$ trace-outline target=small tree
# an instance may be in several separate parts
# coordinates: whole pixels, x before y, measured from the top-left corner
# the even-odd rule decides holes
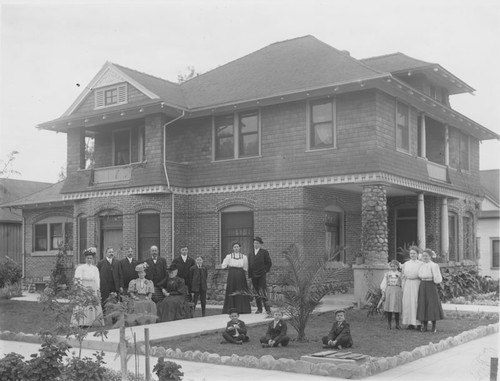
[[[0,160],[0,178],[8,178],[10,175],[15,174],[19,174],[21,173],[17,171],[12,168],[14,160],[19,153],[18,151],[14,150],[8,154],[6,159]]]

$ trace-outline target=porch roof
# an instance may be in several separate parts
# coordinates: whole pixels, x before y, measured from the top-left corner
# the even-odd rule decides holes
[[[64,200],[60,192],[65,181],[61,181],[51,185],[37,192],[21,198],[0,205],[0,207],[5,208],[23,208],[30,207],[45,206],[49,204],[54,205],[64,204]]]

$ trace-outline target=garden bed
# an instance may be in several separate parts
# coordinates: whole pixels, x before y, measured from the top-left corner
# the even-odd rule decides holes
[[[354,345],[349,351],[376,357],[394,356],[404,351],[411,351],[415,348],[432,342],[436,343],[443,339],[454,336],[477,327],[498,322],[498,314],[486,313],[472,313],[446,312],[446,319],[438,322],[438,332],[434,333],[429,332],[423,333],[412,330],[388,330],[386,319],[382,315],[367,317],[366,310],[348,310],[347,315],[347,320],[350,324]],[[230,356],[234,354],[242,356],[249,354],[258,357],[265,355],[271,355],[277,358],[282,357],[299,360],[301,356],[317,352],[322,350],[321,337],[327,334],[334,320],[332,311],[311,316],[306,331],[308,342],[295,342],[296,332],[288,323],[288,333],[292,340],[288,347],[278,348],[262,348],[259,341],[260,337],[265,335],[267,325],[254,326],[249,328],[250,342],[243,345],[222,344],[222,331],[180,339],[169,339],[162,342],[156,342],[155,345],[174,349],[178,348],[182,351],[195,351],[216,353],[222,356]],[[240,319],[245,321],[245,315],[241,315]]]

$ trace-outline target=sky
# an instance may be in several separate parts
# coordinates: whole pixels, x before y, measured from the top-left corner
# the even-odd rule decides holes
[[[56,119],[65,112],[107,61],[113,62],[175,82],[178,74],[186,74],[188,65],[200,72],[205,72],[278,41],[311,35],[340,50],[347,50],[357,59],[399,52],[424,61],[437,63],[476,89],[475,95],[467,94],[451,96],[452,108],[500,135],[500,64],[500,2],[496,0],[417,0],[411,1],[393,0],[327,0],[281,1],[275,0],[147,1],[75,1],[53,2],[40,0],[36,2],[0,0],[0,162],[12,151],[18,151],[12,168],[21,173],[9,177],[27,180],[57,182],[61,168],[66,166],[66,134],[35,129],[37,124]],[[500,141],[481,142],[480,169],[500,168]]]

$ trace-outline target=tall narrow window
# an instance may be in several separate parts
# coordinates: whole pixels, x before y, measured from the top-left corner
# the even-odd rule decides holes
[[[141,212],[138,216],[138,221],[137,219],[138,227],[138,248],[138,257],[139,261],[146,260],[150,247],[154,245],[160,248],[160,214],[156,212],[152,211],[153,212]]]
[[[241,244],[241,252],[246,253],[253,249],[253,234],[254,230],[253,219],[253,212],[249,209],[245,207],[234,206],[224,209],[221,213],[221,262],[226,255],[232,252],[232,244],[236,241]]]
[[[34,249],[36,251],[47,251],[48,249],[48,228],[47,224],[36,224],[34,230],[35,230]]]
[[[473,223],[473,219],[471,214],[467,213],[463,218],[463,258],[469,260],[474,260],[474,250]]]
[[[397,102],[396,123],[396,145],[397,149],[407,152],[409,152],[409,115],[409,107],[403,103]]]
[[[344,214],[341,208],[334,206],[330,206],[325,209],[325,249],[328,255],[328,261],[334,261],[345,262],[345,253],[343,249],[344,243]]]
[[[83,251],[87,248],[88,248],[87,225],[87,218],[84,216],[80,216],[77,221],[78,227],[78,249],[80,261],[80,263],[85,263],[85,258],[83,254]]]
[[[459,261],[458,254],[458,230],[457,215],[454,213],[449,213],[448,217],[449,239],[449,261]]]
[[[310,149],[333,148],[335,144],[335,135],[334,106],[334,102],[330,100],[311,103],[310,120]]]
[[[238,125],[239,129],[239,157],[248,156],[253,156],[258,155],[259,151],[259,133],[258,112],[254,111],[253,112],[241,113],[239,115],[239,121]]]
[[[469,170],[469,139],[466,135],[461,133],[460,136],[460,168],[463,170]]]
[[[450,128],[449,139],[449,144],[450,166],[455,169],[468,170],[470,169],[469,140],[468,136],[455,129]]]
[[[234,158],[234,120],[233,113],[229,115],[215,117],[215,159],[225,159]]]
[[[500,265],[500,252],[499,254],[500,246],[500,239],[496,238],[491,240],[491,246],[492,259],[491,266],[493,268],[498,269]]]

